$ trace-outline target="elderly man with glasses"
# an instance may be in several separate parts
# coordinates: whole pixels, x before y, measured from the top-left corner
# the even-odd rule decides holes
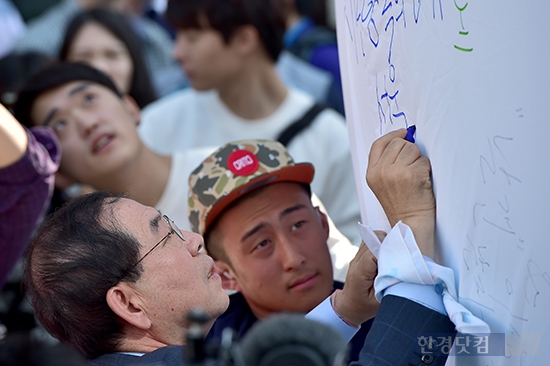
[[[61,341],[74,346],[91,359],[118,351],[106,363],[98,359],[99,364],[111,364],[115,360],[145,354],[169,345],[184,345],[187,325],[187,313],[198,306],[214,319],[224,311],[228,304],[228,296],[221,286],[220,276],[213,272],[214,261],[202,252],[203,238],[197,234],[180,231],[171,220],[154,209],[118,195],[101,191],[74,199],[51,217],[30,246],[25,273],[25,286],[32,299],[36,315],[47,330]],[[168,347],[161,352],[171,352]],[[149,358],[145,357],[140,360],[144,362]]]

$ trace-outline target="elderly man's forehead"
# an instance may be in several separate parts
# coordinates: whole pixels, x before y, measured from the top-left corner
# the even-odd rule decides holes
[[[111,204],[112,210],[103,210],[104,215],[113,215],[117,223],[125,227],[129,231],[135,234],[141,234],[145,235],[150,234],[158,234],[162,221],[162,216],[159,211],[152,207],[143,205],[131,199],[123,198]]]

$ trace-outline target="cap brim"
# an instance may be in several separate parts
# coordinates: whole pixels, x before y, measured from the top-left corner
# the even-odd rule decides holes
[[[216,201],[207,216],[205,222],[203,235],[223,210],[236,200],[255,190],[272,184],[284,182],[291,182],[310,185],[314,176],[314,168],[312,164],[306,163],[300,163],[294,165],[285,167],[279,170],[261,175],[241,186]]]

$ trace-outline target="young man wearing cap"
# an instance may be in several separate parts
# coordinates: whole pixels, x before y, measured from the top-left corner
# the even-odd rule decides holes
[[[329,227],[326,216],[316,207],[312,206],[310,185],[314,175],[314,166],[308,163],[295,164],[292,158],[282,144],[268,140],[244,140],[226,144],[202,162],[189,178],[191,197],[189,201],[189,217],[193,230],[204,236],[208,253],[216,260],[225,288],[238,292],[230,296],[231,302],[229,309],[217,320],[209,334],[209,338],[218,338],[227,326],[237,331],[238,338],[242,337],[256,321],[278,312],[286,311],[308,313],[331,295],[335,289],[342,289],[342,282],[333,282],[333,276],[330,255],[325,243],[329,235]],[[352,341],[352,359],[356,360],[371,323],[361,328]],[[356,257],[371,256],[372,270],[361,279],[372,284],[376,271],[376,264],[371,254],[363,244]],[[352,335],[362,323],[375,315],[377,308],[373,303],[369,318],[348,319]],[[351,266],[348,278],[356,276]],[[347,297],[345,289],[341,296]]]
[[[314,98],[299,90],[287,87],[278,76],[275,63],[283,47],[284,21],[281,14],[271,5],[272,1],[245,0],[241,1],[211,0],[194,1],[169,0],[166,15],[177,32],[174,54],[188,77],[192,87],[173,94],[145,108],[139,132],[145,144],[157,152],[166,154],[199,146],[220,146],[231,141],[246,139],[265,139],[276,140],[283,131],[304,116],[314,105]],[[348,133],[343,116],[328,107],[313,118],[310,125],[300,132],[286,145],[295,159],[310,162],[316,167],[316,177],[311,186],[326,207],[337,228],[357,247],[361,241],[356,228],[360,215],[357,191],[355,185]]]

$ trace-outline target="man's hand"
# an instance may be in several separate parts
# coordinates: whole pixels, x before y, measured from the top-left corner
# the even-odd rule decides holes
[[[365,244],[361,243],[359,250],[353,260],[351,261],[343,290],[336,293],[333,298],[333,306],[337,313],[344,318],[357,327],[367,320],[374,317],[380,305],[375,297],[374,284],[374,280],[377,274],[377,260]],[[377,233],[378,238],[385,237],[385,232],[382,236]]]
[[[389,133],[381,137],[373,143],[369,156],[369,164],[366,175],[367,183],[383,207],[392,227],[400,220],[410,227],[423,254],[429,257],[434,258],[433,240],[435,225],[435,203],[430,176],[431,168],[429,160],[421,155],[420,151],[416,145],[405,140],[406,129],[401,129]]]

